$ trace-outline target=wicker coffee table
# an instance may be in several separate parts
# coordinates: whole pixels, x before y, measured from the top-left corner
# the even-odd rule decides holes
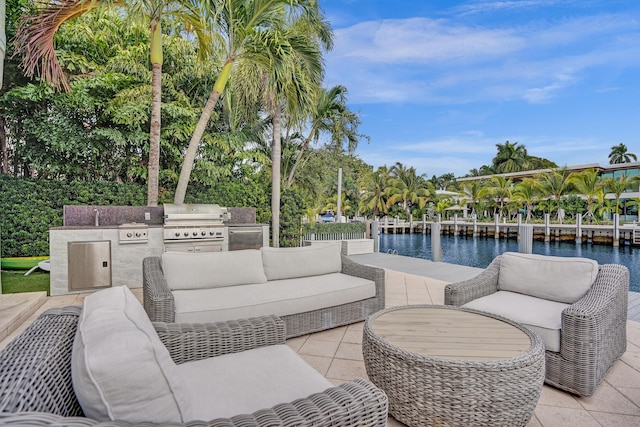
[[[411,426],[525,426],[531,417],[540,395],[545,375],[545,362],[544,347],[540,338],[522,326],[508,320],[474,310],[445,306],[414,305],[387,309],[374,314],[365,322],[363,338],[363,351],[366,370],[371,381],[386,392],[389,398],[389,412],[395,419]]]

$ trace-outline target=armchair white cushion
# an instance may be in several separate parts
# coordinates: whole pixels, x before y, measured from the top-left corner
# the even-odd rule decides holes
[[[546,350],[560,352],[562,311],[570,305],[518,293],[506,291],[499,291],[490,295],[476,299],[464,304],[464,307],[480,310],[502,316],[524,325],[542,337]]]
[[[102,421],[115,420],[126,420],[130,422],[152,421],[157,422],[182,422],[190,411],[190,403],[188,399],[179,400],[181,396],[186,396],[185,386],[167,349],[162,343],[141,304],[125,285],[99,291],[85,298],[83,310],[80,316],[72,353],[72,377],[74,390],[86,416]]]
[[[598,263],[594,260],[576,257],[559,257],[507,252],[502,255],[500,263],[500,271],[498,279],[498,289],[502,291],[510,291],[545,299],[570,304],[574,303],[585,295],[594,282],[598,273]]]
[[[265,346],[245,351],[191,361],[176,365],[160,339],[140,303],[127,287],[123,286],[99,291],[85,298],[84,307],[80,317],[72,354],[72,378],[75,393],[86,416],[102,421],[117,420],[132,422],[183,423],[196,420],[209,420],[251,413],[327,390],[334,386],[285,344]]]

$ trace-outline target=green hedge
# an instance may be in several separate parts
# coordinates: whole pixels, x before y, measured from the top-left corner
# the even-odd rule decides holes
[[[144,205],[146,201],[146,188],[138,184],[118,184],[100,181],[92,182],[64,182],[18,178],[0,174],[0,221],[2,257],[33,256],[45,256],[49,254],[48,232],[50,227],[63,226],[63,205]]]
[[[366,231],[366,223],[316,223],[314,224],[304,224],[303,229],[303,234],[312,233],[333,233],[362,232]]]
[[[49,255],[48,233],[50,228],[63,225],[63,205],[74,205],[144,206],[146,202],[146,186],[133,183],[117,183],[100,181],[90,182],[80,181],[68,183],[60,181],[54,181],[17,178],[7,175],[0,174],[0,224],[2,257],[35,256],[44,256]],[[270,184],[264,180],[237,179],[232,177],[221,181],[209,188],[191,184],[185,202],[190,203],[211,203],[232,207],[256,207],[256,222],[267,224],[271,223],[270,200]],[[281,246],[295,246],[299,243],[300,223],[304,208],[302,195],[297,190],[285,190],[282,197],[281,210]]]

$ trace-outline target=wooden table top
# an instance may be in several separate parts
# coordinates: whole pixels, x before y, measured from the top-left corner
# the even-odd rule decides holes
[[[531,349],[532,342],[528,335],[522,330],[510,324],[491,317],[461,310],[434,306],[406,307],[381,314],[371,322],[371,329],[379,337],[390,344],[410,352],[418,353],[426,356],[452,359],[485,361],[507,359],[524,354]]]

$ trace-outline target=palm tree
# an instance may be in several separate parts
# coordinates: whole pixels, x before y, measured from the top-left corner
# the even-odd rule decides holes
[[[357,115],[350,111],[346,103],[347,88],[341,85],[337,85],[328,90],[324,88],[318,88],[318,93],[316,105],[311,111],[308,119],[309,131],[308,135],[303,144],[287,179],[286,186],[290,187],[294,181],[295,173],[301,162],[304,155],[312,142],[317,143],[320,137],[324,133],[332,134],[332,138],[338,138],[343,137],[347,140],[350,147],[357,145],[357,138],[358,134],[355,131],[359,122]]]
[[[471,203],[471,215],[476,214],[476,206],[480,201],[486,195],[487,191],[485,187],[485,180],[474,180],[464,184],[462,189],[461,196],[469,202]]]
[[[551,197],[555,202],[557,210],[557,215],[559,223],[562,224],[562,217],[559,203],[562,196],[569,193],[573,186],[569,179],[569,173],[566,168],[563,168],[558,170],[553,170],[538,176],[537,181],[543,197]]]
[[[280,42],[283,27],[286,23],[287,14],[291,16],[300,16],[304,15],[320,17],[317,1],[311,0],[267,0],[257,1],[235,0],[220,0],[211,3],[213,10],[208,11],[213,33],[217,35],[216,44],[218,54],[223,62],[222,67],[196,126],[186,151],[174,198],[175,203],[183,203],[191,173],[202,137],[220,96],[238,64],[251,63],[269,75],[274,71],[269,69],[273,64],[269,62],[268,47],[276,49]],[[261,90],[262,75],[254,87],[257,92]],[[329,39],[329,35],[323,34],[322,39]],[[286,50],[278,53],[286,54]]]
[[[364,175],[361,185],[362,191],[359,202],[360,210],[372,210],[374,217],[378,217],[381,212],[385,214],[388,210],[387,204],[390,176],[388,168],[385,166],[380,166],[376,171]]]
[[[615,200],[614,213],[619,213],[620,197],[624,192],[632,187],[636,181],[635,177],[631,177],[626,175],[621,175],[618,179],[612,178],[604,178],[604,187],[606,191],[614,194]]]
[[[514,185],[513,197],[514,201],[523,204],[527,211],[527,215],[525,221],[527,224],[531,219],[533,207],[539,198],[538,193],[538,187],[534,179],[530,178],[526,178]]]
[[[577,193],[584,195],[587,200],[587,209],[586,216],[595,220],[594,211],[596,201],[597,203],[598,194],[600,193],[604,183],[596,170],[592,168],[576,173],[571,173],[569,177],[570,182],[572,183]]]
[[[287,22],[283,20],[282,27],[273,29],[274,35],[272,43],[265,43],[262,51],[253,53],[255,60],[244,64],[256,74],[262,73],[262,84],[263,104],[272,121],[272,196],[271,200],[272,216],[272,245],[279,248],[279,226],[281,178],[281,133],[283,112],[292,122],[297,121],[315,108],[315,96],[323,78],[323,72],[321,48],[327,49],[331,48],[331,40],[322,40],[323,35],[331,33],[327,23],[321,19],[318,9],[312,9],[307,13],[295,17],[295,21]],[[270,65],[265,68],[265,63]],[[244,70],[250,74],[253,72]]]
[[[512,191],[513,182],[511,179],[507,179],[503,176],[497,175],[499,176],[493,176],[487,183],[487,190],[492,197],[496,198],[499,203],[499,211],[502,216],[504,213],[504,205],[505,201],[511,197]]]
[[[525,146],[517,143],[511,143],[507,141],[503,144],[496,144],[498,152],[493,161],[493,165],[497,173],[503,173],[518,172],[529,168],[528,154]]]
[[[136,19],[146,19],[151,30],[150,45],[150,60],[152,68],[152,97],[150,123],[149,156],[147,168],[148,178],[147,205],[157,207],[158,197],[158,184],[160,153],[162,64],[163,60],[161,22],[164,16],[173,16],[188,23],[190,29],[197,34],[202,53],[206,51],[209,40],[204,32],[199,12],[189,0],[181,1],[159,0],[134,0],[127,2],[116,0],[89,1],[83,0],[44,0],[44,7],[36,8],[35,14],[24,18],[15,38],[16,54],[22,54],[25,74],[30,77],[38,71],[42,78],[50,83],[58,90],[70,90],[65,74],[58,60],[54,47],[54,35],[63,23],[100,7],[123,7]]]
[[[627,148],[625,144],[621,143],[611,147],[611,151],[609,155],[609,160],[610,164],[628,163],[632,161],[630,160],[637,161],[637,157],[634,153],[629,153]]]
[[[416,204],[420,207],[424,206],[430,194],[433,194],[433,186],[430,182],[428,185],[423,175],[417,175],[415,168],[411,167],[407,168],[399,162],[390,168],[390,173],[393,178],[391,184],[391,194],[386,205],[391,206],[397,203],[401,202],[404,210],[409,213],[411,204]]]

